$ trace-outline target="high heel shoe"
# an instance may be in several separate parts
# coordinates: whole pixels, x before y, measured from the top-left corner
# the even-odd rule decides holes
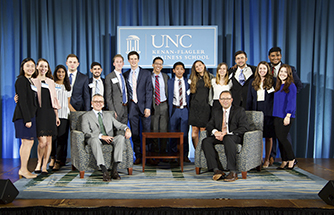
[[[283,170],[287,168],[288,164],[288,161],[284,167],[282,167],[280,166],[275,169],[279,170]]]
[[[268,168],[270,164],[270,162],[269,161],[265,161],[262,167],[264,168]]]
[[[40,165],[39,170],[37,169],[38,165],[38,162],[36,166],[36,167],[34,171],[34,172],[38,174],[42,172],[41,169],[42,164]]]
[[[298,162],[297,160],[294,160],[293,166],[291,167],[286,166],[286,169],[289,170],[293,170],[295,166]]]
[[[36,177],[38,176],[35,174],[31,174],[33,173],[27,174],[23,174],[20,169],[18,173],[19,174],[19,178],[22,179],[23,177],[27,179],[37,178]]]

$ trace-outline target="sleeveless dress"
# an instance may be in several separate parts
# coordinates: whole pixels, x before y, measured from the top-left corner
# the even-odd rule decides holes
[[[45,84],[45,81],[42,81],[41,92],[41,103],[42,103],[41,107],[38,107],[36,115],[37,135],[38,137],[43,136],[52,136],[56,135],[56,116],[54,110],[52,106],[50,92],[48,88],[42,86]]]

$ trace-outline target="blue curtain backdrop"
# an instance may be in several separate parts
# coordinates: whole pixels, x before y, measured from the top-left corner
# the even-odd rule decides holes
[[[19,158],[19,142],[15,137],[15,133],[12,118],[15,105],[12,99],[15,93],[14,84],[19,71],[20,62],[23,58],[31,57],[36,60],[41,57],[48,59],[52,69],[59,64],[65,64],[66,57],[70,52],[78,55],[80,62],[79,71],[91,76],[89,66],[92,61],[99,61],[103,66],[103,77],[113,70],[112,57],[116,54],[116,32],[117,26],[157,26],[218,25],[218,39],[218,62],[227,62],[230,66],[234,64],[233,54],[239,50],[244,50],[248,55],[248,63],[254,65],[263,60],[268,60],[268,50],[275,45],[282,48],[282,61],[296,67],[304,86],[297,99],[297,117],[292,129],[293,146],[297,157],[318,158],[333,158],[332,135],[334,131],[332,110],[333,94],[334,19],[330,17],[330,12],[334,11],[334,0],[328,0],[109,0],[0,0],[0,67],[1,89],[1,141],[0,152],[2,158]]]

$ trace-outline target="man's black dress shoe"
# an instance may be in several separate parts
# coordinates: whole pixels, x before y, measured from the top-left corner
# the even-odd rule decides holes
[[[231,182],[232,182],[238,179],[237,173],[235,172],[231,172],[225,177],[224,181]]]
[[[111,178],[109,172],[104,172],[103,175],[103,181],[111,181]]]
[[[121,178],[119,174],[117,173],[119,172],[115,172],[113,173],[112,174],[112,179],[119,180],[121,180]]]
[[[224,177],[226,174],[221,170],[218,170],[214,171],[214,174],[212,179],[216,181],[220,179],[224,178]]]

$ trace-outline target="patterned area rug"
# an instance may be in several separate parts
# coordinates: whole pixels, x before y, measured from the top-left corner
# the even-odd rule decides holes
[[[102,174],[100,171],[92,172],[86,172],[84,179],[80,179],[78,171],[71,171],[70,164],[59,171],[51,173],[47,176],[39,176],[34,179],[21,179],[14,183],[19,192],[17,199],[178,199],[182,198],[201,199],[319,199],[317,194],[327,182],[326,180],[311,174],[299,168],[292,170],[276,170],[276,166],[270,167],[259,172],[252,170],[248,172],[248,176],[246,180],[240,179],[234,182],[214,181],[212,179],[213,172],[207,172],[203,168],[200,175],[196,175],[194,164],[185,164],[183,173],[179,167],[167,163],[163,163],[156,166],[146,166],[144,174],[141,166],[134,166],[133,176],[126,175],[126,170],[121,170],[120,174],[122,179],[118,181],[114,180],[110,182],[102,182]]]

